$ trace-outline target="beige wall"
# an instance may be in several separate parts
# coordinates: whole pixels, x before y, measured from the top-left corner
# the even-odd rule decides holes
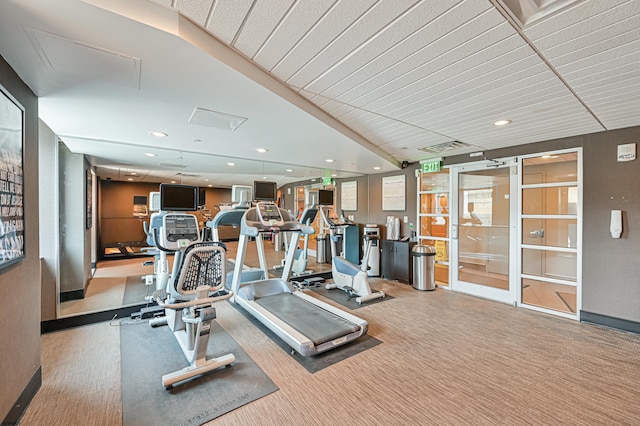
[[[32,380],[38,382],[40,375],[40,289],[39,231],[38,168],[38,107],[37,98],[0,56],[0,85],[14,97],[24,108],[24,150],[23,154],[24,182],[25,241],[26,258],[17,263],[0,270],[0,290],[4,294],[0,301],[0,370],[2,374],[2,386],[0,386],[0,420],[6,419],[13,406]]]

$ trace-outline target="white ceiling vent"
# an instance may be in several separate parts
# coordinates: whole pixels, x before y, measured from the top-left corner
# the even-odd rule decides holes
[[[47,67],[55,71],[71,75],[83,81],[93,81],[97,80],[120,85],[140,89],[140,79],[141,59],[93,45],[59,36],[30,28],[24,29],[38,54]]]
[[[233,115],[226,114],[214,111],[196,107],[188,121],[188,123],[234,131],[247,120],[247,118]]]
[[[535,23],[577,3],[582,0],[497,0],[503,8],[516,22],[523,29]]]
[[[157,164],[159,165],[157,166],[166,167],[181,168],[185,168],[189,166],[186,164],[177,163],[165,162],[161,162]]]
[[[461,148],[471,147],[472,145],[463,142],[455,141],[446,142],[426,147],[423,148],[419,148],[419,150],[429,153],[434,153],[436,154]]]

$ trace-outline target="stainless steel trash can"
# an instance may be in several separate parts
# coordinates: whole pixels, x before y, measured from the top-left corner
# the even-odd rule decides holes
[[[415,245],[412,251],[413,261],[413,288],[424,291],[430,291],[435,290],[435,258],[436,252],[434,247],[422,245]]]
[[[316,263],[321,264],[327,263],[326,252],[326,247],[327,241],[326,234],[320,234],[316,236]]]

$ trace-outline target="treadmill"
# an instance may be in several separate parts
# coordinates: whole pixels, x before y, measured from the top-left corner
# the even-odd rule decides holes
[[[247,210],[242,220],[234,274],[231,289],[233,293],[232,301],[238,304],[288,344],[296,352],[305,357],[319,354],[350,342],[366,334],[368,330],[368,322],[294,288],[289,281],[295,252],[300,234],[309,235],[316,231],[310,226],[301,224],[290,215],[288,211],[278,208],[275,203],[261,201],[254,207]],[[256,241],[261,268],[266,267],[262,233],[291,232],[292,236],[287,253],[282,278],[268,278],[261,280],[242,282],[242,265],[244,261],[249,238],[253,237]]]

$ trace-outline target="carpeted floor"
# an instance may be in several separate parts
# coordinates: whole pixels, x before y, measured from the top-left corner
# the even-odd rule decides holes
[[[127,276],[126,281],[122,305],[125,306],[135,304],[141,304],[146,302],[145,297],[151,295],[155,289],[155,285],[147,286],[140,275],[135,275],[133,276]]]
[[[168,327],[151,328],[145,321],[122,326],[120,335],[123,414],[123,426],[166,425],[200,425],[246,404],[278,390],[278,388],[271,380],[222,328],[214,320],[208,346],[207,357],[216,357],[231,353],[235,356],[236,360],[229,368],[222,368],[179,385],[168,391],[162,385],[161,375],[184,368],[188,365],[185,357],[178,343]]]

